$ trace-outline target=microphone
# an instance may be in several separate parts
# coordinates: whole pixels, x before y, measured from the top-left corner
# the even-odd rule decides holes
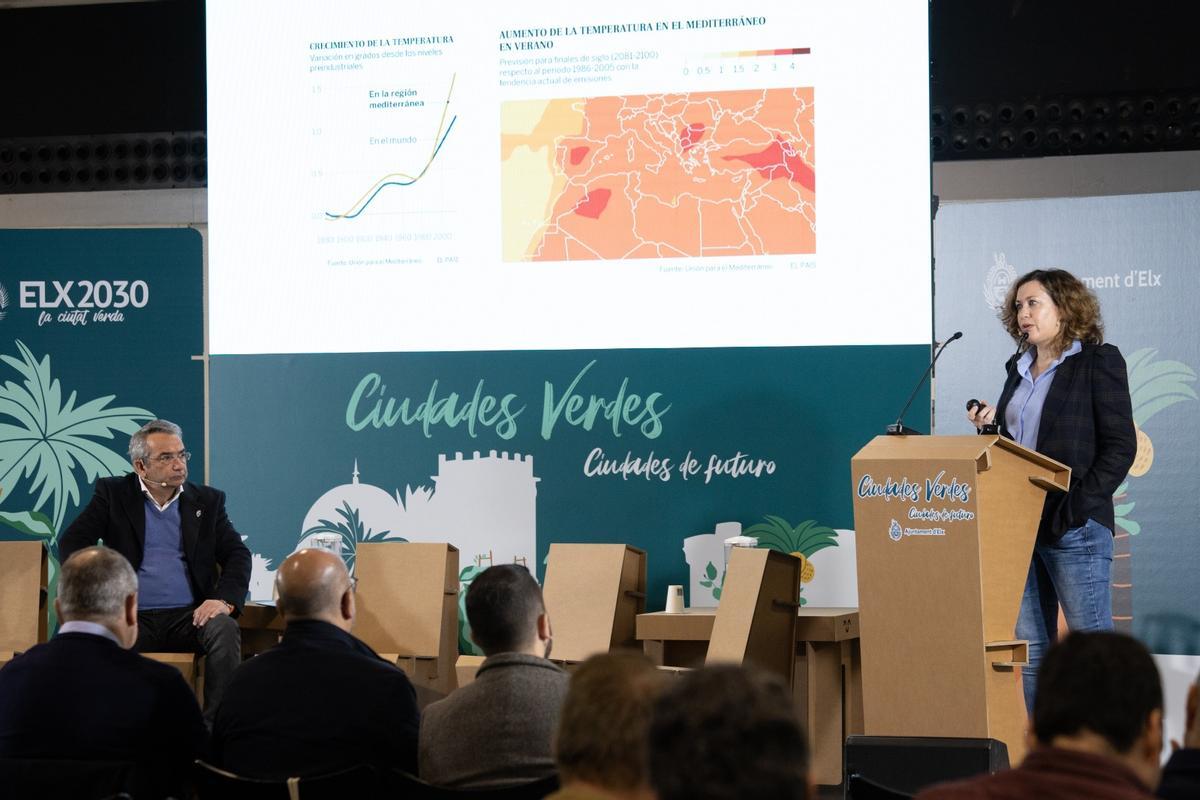
[[[911,394],[897,418],[896,422],[888,426],[884,432],[888,435],[923,435],[919,431],[906,427],[903,423],[903,418],[921,387],[930,374],[936,362],[947,345],[963,336],[962,331],[956,332],[939,347],[925,372]]]
[[[1015,368],[1017,361],[1023,352],[1023,349],[1028,339],[1028,332],[1022,332],[1017,344],[1016,350],[1007,363],[1007,371],[1010,372]]]

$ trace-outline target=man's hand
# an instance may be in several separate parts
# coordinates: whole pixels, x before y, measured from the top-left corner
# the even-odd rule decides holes
[[[226,615],[230,613],[230,608],[224,601],[217,599],[210,599],[205,601],[196,608],[193,615],[193,625],[197,627],[202,627],[210,620],[219,615]]]

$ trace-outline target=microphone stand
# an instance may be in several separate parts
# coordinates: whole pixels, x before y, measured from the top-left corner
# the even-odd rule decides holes
[[[930,374],[936,362],[948,344],[962,337],[962,332],[958,331],[943,343],[936,352],[929,366],[912,392],[900,413],[895,423],[888,425],[885,431],[886,435],[924,435],[921,431],[907,427],[903,422],[903,418],[921,387]]]

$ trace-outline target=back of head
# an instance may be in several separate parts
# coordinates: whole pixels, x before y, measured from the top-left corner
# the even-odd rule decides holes
[[[317,619],[337,623],[341,622],[341,599],[352,583],[347,569],[341,558],[326,550],[310,548],[297,551],[284,560],[276,574],[275,585],[277,608],[287,621]]]
[[[473,641],[488,655],[521,650],[537,636],[537,620],[545,611],[541,589],[533,577],[525,567],[513,564],[491,566],[479,574],[469,586],[465,601],[465,607]]]
[[[59,612],[63,621],[109,622],[121,619],[124,612],[126,599],[137,592],[138,587],[136,574],[127,559],[117,551],[101,546],[93,546],[78,551],[71,555],[62,566],[59,576],[57,600]]]
[[[557,736],[556,759],[564,782],[581,781],[615,791],[630,791],[650,784],[646,768],[646,741],[655,701],[665,687],[667,678],[646,656],[633,651],[600,654],[589,658],[572,674],[568,693],[564,703]]]
[[[718,665],[687,673],[661,695],[656,704],[649,736],[649,770],[652,784],[660,800],[724,800],[730,798],[759,798],[763,800],[805,800],[809,791],[807,741],[794,706],[791,691],[777,676],[754,668]]]
[[[1068,737],[1086,732],[1097,734],[1107,741],[1117,753],[1129,753],[1143,733],[1152,712],[1162,709],[1163,697],[1159,675],[1152,657],[1142,644],[1123,634],[1103,632],[1072,632],[1048,651],[1040,667],[1033,713],[1033,728],[1038,742],[1048,745],[1057,737]]]

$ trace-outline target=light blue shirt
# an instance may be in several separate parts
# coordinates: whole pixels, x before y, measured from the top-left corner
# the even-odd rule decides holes
[[[110,640],[124,649],[124,646],[113,632],[105,626],[94,622],[80,620],[64,622],[59,628],[59,633],[82,633],[99,636]]]
[[[1031,348],[1024,353],[1017,362],[1016,369],[1021,378],[1005,408],[1005,421],[1006,429],[1018,443],[1032,450],[1036,448],[1043,406],[1057,368],[1065,359],[1082,351],[1081,341],[1076,340],[1045,370],[1034,379],[1031,374],[1031,369],[1036,352],[1036,348]]]

